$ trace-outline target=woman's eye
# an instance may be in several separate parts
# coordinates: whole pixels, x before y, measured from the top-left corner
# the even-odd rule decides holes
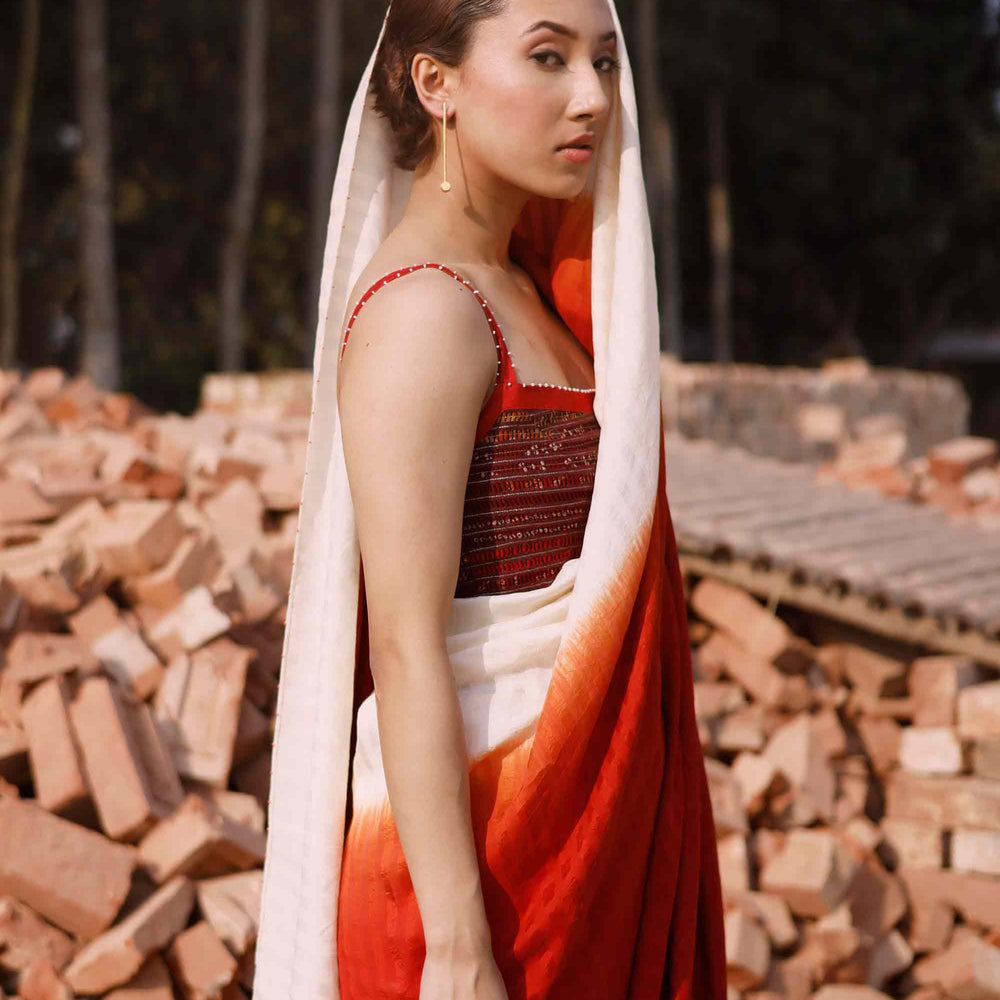
[[[559,65],[563,65],[564,61],[559,53],[552,51],[545,51],[532,54],[532,58],[542,65],[548,68],[554,68]],[[601,72],[609,74],[621,68],[621,63],[612,56],[604,56],[594,64]]]
[[[555,66],[562,62],[561,56],[557,53],[553,51],[547,51],[535,53],[531,56],[540,64],[549,67]],[[551,63],[544,61],[550,58],[558,59],[558,63]]]

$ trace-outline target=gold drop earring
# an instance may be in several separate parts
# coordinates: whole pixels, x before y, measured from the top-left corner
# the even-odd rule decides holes
[[[443,179],[440,187],[443,192],[447,192],[451,190],[451,185],[447,178],[447,116],[448,112],[447,105],[447,100],[443,100],[442,132],[443,160]]]

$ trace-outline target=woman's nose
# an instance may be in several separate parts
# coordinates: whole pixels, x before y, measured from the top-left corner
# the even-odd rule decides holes
[[[573,117],[587,116],[598,120],[606,114],[610,107],[610,102],[606,91],[604,79],[599,71],[590,66],[581,72],[576,81],[576,86],[573,98]]]

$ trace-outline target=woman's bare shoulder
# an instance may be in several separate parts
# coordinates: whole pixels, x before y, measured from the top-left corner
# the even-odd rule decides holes
[[[415,386],[429,380],[436,385],[443,378],[459,391],[470,391],[485,399],[492,386],[497,366],[495,342],[485,314],[476,297],[446,272],[411,264],[393,266],[384,260],[369,266],[369,274],[363,274],[352,294],[355,306],[371,285],[387,274],[405,267],[404,273],[370,297],[354,319],[343,352],[339,382],[343,385],[351,368],[363,379],[387,377],[383,363],[358,365],[361,354],[384,361],[404,362],[413,375]]]
[[[425,264],[438,262],[439,251],[420,240],[396,230],[384,240],[358,277],[348,296],[345,322],[352,313],[363,295],[377,282],[388,275],[400,271],[408,274],[409,268],[419,268]],[[397,293],[404,286],[413,284],[413,280],[408,276],[404,281],[396,281],[392,283]]]

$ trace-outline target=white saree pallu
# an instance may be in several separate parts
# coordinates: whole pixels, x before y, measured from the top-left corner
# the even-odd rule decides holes
[[[536,725],[549,686],[556,655],[563,633],[579,559],[568,559],[549,585],[528,591],[454,599],[445,643],[455,677],[468,755],[476,760],[515,737],[528,738]],[[388,805],[376,716],[374,692],[363,700],[358,709],[352,790],[354,810]]]
[[[660,411],[657,299],[652,245],[641,167],[634,87],[617,12],[609,1],[619,39],[618,96],[585,193],[571,201],[531,198],[513,234],[510,252],[593,359],[596,387],[592,408],[601,428],[593,491],[582,547],[546,588],[455,600],[446,642],[458,688],[469,757],[471,814],[494,952],[511,1000],[722,1000],[726,994],[722,908],[712,812],[695,717],[685,601],[667,500]],[[350,291],[405,208],[413,175],[393,166],[393,138],[368,93],[375,53],[359,85],[346,126],[332,200],[319,306],[312,416],[280,678],[254,991],[255,1000],[417,999],[424,951],[419,914],[385,789],[367,657],[366,608],[354,511],[346,473],[336,395],[339,349]]]

